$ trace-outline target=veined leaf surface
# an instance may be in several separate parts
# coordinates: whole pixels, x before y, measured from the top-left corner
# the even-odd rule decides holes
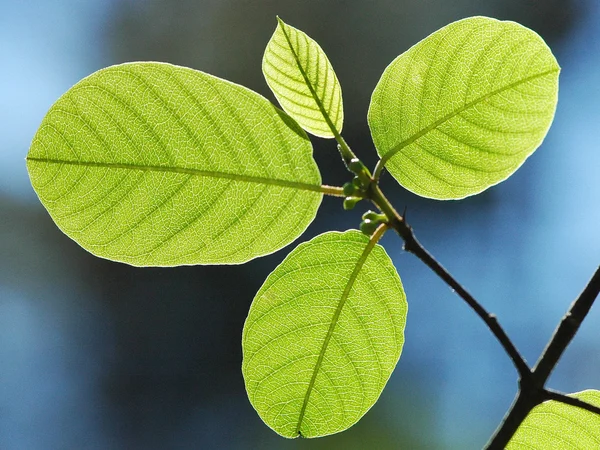
[[[478,193],[510,176],[542,142],[552,121],[557,103],[559,66],[547,45],[536,33],[516,23],[481,17],[473,17],[453,23],[435,32],[398,57],[387,67],[374,91],[368,115],[368,121],[376,148],[386,168],[404,187],[421,196],[439,199],[457,199]]]
[[[520,426],[508,445],[506,450],[587,450],[600,448],[600,416],[577,407],[554,401],[547,401],[535,407]],[[600,391],[588,390],[578,393],[570,395],[600,408]]]
[[[321,179],[308,137],[292,119],[261,96],[243,87],[195,70],[161,63],[129,63],[100,70],[76,84],[55,103],[45,117],[32,143],[27,160],[31,181],[40,199],[60,228],[83,247],[98,256],[139,266],[238,263],[275,251],[296,239],[314,218],[322,197]]]
[[[384,249],[358,231],[328,232],[298,246],[269,276],[257,294],[251,307],[243,330],[243,374],[250,401],[266,424],[283,437],[316,437],[343,431],[358,421],[378,399],[398,360],[403,346],[407,307],[406,299],[398,273]]]
[[[284,110],[292,117],[307,131],[317,136],[327,138],[335,137],[335,132],[341,132],[343,124],[343,107],[341,87],[331,64],[319,44],[302,32],[278,19],[278,25],[265,50],[262,68],[266,81]]]

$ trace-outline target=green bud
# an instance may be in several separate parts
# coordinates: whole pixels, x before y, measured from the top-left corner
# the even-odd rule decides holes
[[[343,185],[343,191],[345,195],[349,197],[353,196],[356,192],[357,189],[355,185],[351,182],[348,182]]]
[[[352,181],[352,183],[356,188],[361,189],[363,188],[363,185],[359,177],[355,176]]]
[[[370,210],[363,214],[362,219],[365,220],[369,220],[378,223],[382,223],[387,221],[387,216],[386,218],[385,214],[380,214]]]
[[[345,198],[343,204],[343,208],[346,210],[350,210],[354,208],[354,206],[362,199],[359,197],[352,197],[350,196]]]
[[[357,158],[353,158],[350,162],[348,166],[349,169],[353,172],[357,174],[363,172],[366,168],[362,162],[358,159]]]
[[[379,225],[379,222],[372,221],[368,219],[367,219],[360,223],[360,231],[364,234],[368,236],[371,236],[375,231]]]

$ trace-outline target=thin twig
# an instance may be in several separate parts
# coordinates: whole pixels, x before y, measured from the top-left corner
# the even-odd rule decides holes
[[[588,313],[600,291],[600,268],[599,266],[587,285],[577,299],[575,300],[557,328],[535,366],[533,371],[536,379],[540,381],[543,386],[565,350],[575,335],[581,324]]]
[[[591,404],[577,398],[566,395],[562,393],[546,389],[545,391],[545,395],[548,400],[552,400],[557,401],[562,403],[580,408],[596,414],[600,415],[600,407]]]
[[[523,390],[520,389],[518,394],[506,415],[485,448],[487,450],[504,450],[515,432],[536,404],[536,399],[530,396],[525,395]]]
[[[384,166],[380,160],[375,169],[373,178],[369,173],[370,182],[364,194],[388,217],[389,224],[404,241],[404,249],[417,257],[445,282],[450,288],[456,292],[483,321],[501,345],[513,363],[519,375],[519,391],[511,407],[485,448],[492,450],[503,450],[518,428],[533,408],[545,400],[552,399],[588,410],[600,414],[600,408],[574,398],[544,388],[546,381],[592,306],[595,299],[600,291],[600,266],[596,271],[591,280],[572,306],[559,325],[533,370],[528,365],[497,320],[496,316],[490,313],[420,244],[403,216],[399,215],[392,205],[379,188],[378,181]]]
[[[321,185],[321,192],[326,195],[338,197],[344,197],[346,196],[343,191],[343,188],[341,187],[325,185]]]
[[[370,199],[389,217],[390,225],[404,241],[404,249],[416,256],[435,273],[471,307],[484,322],[502,346],[514,364],[521,378],[530,376],[531,371],[524,359],[520,354],[513,343],[499,323],[495,315],[491,314],[460,284],[450,274],[417,240],[411,228],[406,222],[403,217],[399,215],[381,191],[377,183],[372,183],[369,192]]]
[[[410,235],[409,240],[405,240],[405,250],[411,252],[432,270],[453,290],[465,301],[484,322],[499,342],[512,361],[520,376],[525,377],[530,374],[530,370],[524,359],[520,354],[513,343],[499,323],[496,316],[490,313],[460,284],[451,275],[435,258],[425,250],[415,237],[411,229],[409,227]]]
[[[600,267],[599,267],[580,295],[573,303],[557,328],[539,359],[532,373],[526,378],[522,378],[517,398],[488,444],[487,449],[503,449],[510,440],[522,422],[533,407],[545,400],[555,396],[553,399],[567,403],[571,398],[544,388],[546,381],[592,306],[600,291]]]

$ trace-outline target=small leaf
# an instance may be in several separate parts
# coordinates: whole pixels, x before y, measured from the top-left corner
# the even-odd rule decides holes
[[[98,256],[139,266],[238,263],[273,252],[295,240],[314,218],[322,197],[320,176],[308,138],[292,119],[259,95],[243,87],[195,70],[161,63],[130,63],[100,70],[76,84],[55,103],[45,117],[31,145],[27,163],[31,181],[40,199],[60,228],[83,247]]]
[[[328,232],[298,246],[269,276],[254,299],[243,332],[243,360],[242,369],[250,401],[267,425],[284,437],[318,437],[342,431],[356,423],[378,399],[398,360],[403,346],[407,304],[400,279],[385,249],[357,231]]]
[[[508,450],[526,449],[531,450],[587,450],[600,448],[600,416],[577,407],[554,401],[547,401],[535,407],[520,426],[507,447]],[[570,395],[593,405],[600,407],[600,391],[589,390]]]
[[[262,68],[266,81],[284,110],[299,123],[302,128],[314,135],[325,138],[331,138],[341,132],[343,124],[343,109],[341,87],[330,62],[320,46],[303,32],[286,24],[278,17],[278,25],[265,50]]]
[[[542,142],[553,119],[557,101],[559,67],[549,48],[536,33],[516,23],[481,17],[474,17],[452,23],[429,36],[398,57],[387,67],[372,96],[368,120],[375,146],[386,168],[404,187],[421,196],[439,199],[457,199],[478,193],[510,176]]]

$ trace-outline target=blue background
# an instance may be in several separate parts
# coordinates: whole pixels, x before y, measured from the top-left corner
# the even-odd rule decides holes
[[[482,447],[508,408],[516,391],[516,372],[489,332],[463,302],[414,257],[401,251],[401,241],[391,234],[383,240],[400,273],[410,302],[404,353],[377,405],[356,425],[345,433],[317,440],[286,441],[263,425],[246,398],[241,373],[240,333],[252,298],[264,279],[292,247],[243,266],[138,269],[92,257],[54,226],[29,185],[24,159],[34,133],[50,105],[77,80],[105,66],[132,60],[158,60],[189,66],[246,85],[273,100],[260,71],[262,51],[275,27],[275,14],[314,37],[327,52],[342,84],[346,115],[344,135],[357,154],[372,167],[377,162],[365,119],[370,95],[387,63],[414,43],[453,20],[477,14],[515,20],[533,28],[547,40],[562,67],[558,110],[546,141],[512,178],[480,195],[456,203],[420,199],[402,189],[387,175],[383,187],[399,210],[407,205],[408,219],[420,240],[501,322],[529,362],[534,363],[559,320],[600,262],[600,3],[595,0],[518,1],[514,0],[292,1],[59,0],[1,1],[0,25],[0,449],[104,449],[223,448],[465,449]],[[551,378],[549,386],[569,392],[600,387],[600,307],[595,306]],[[343,212],[339,199],[325,198],[319,216],[300,240],[331,229],[357,228],[361,211]],[[332,141],[315,140],[315,153],[327,183],[340,185],[347,179]]]

